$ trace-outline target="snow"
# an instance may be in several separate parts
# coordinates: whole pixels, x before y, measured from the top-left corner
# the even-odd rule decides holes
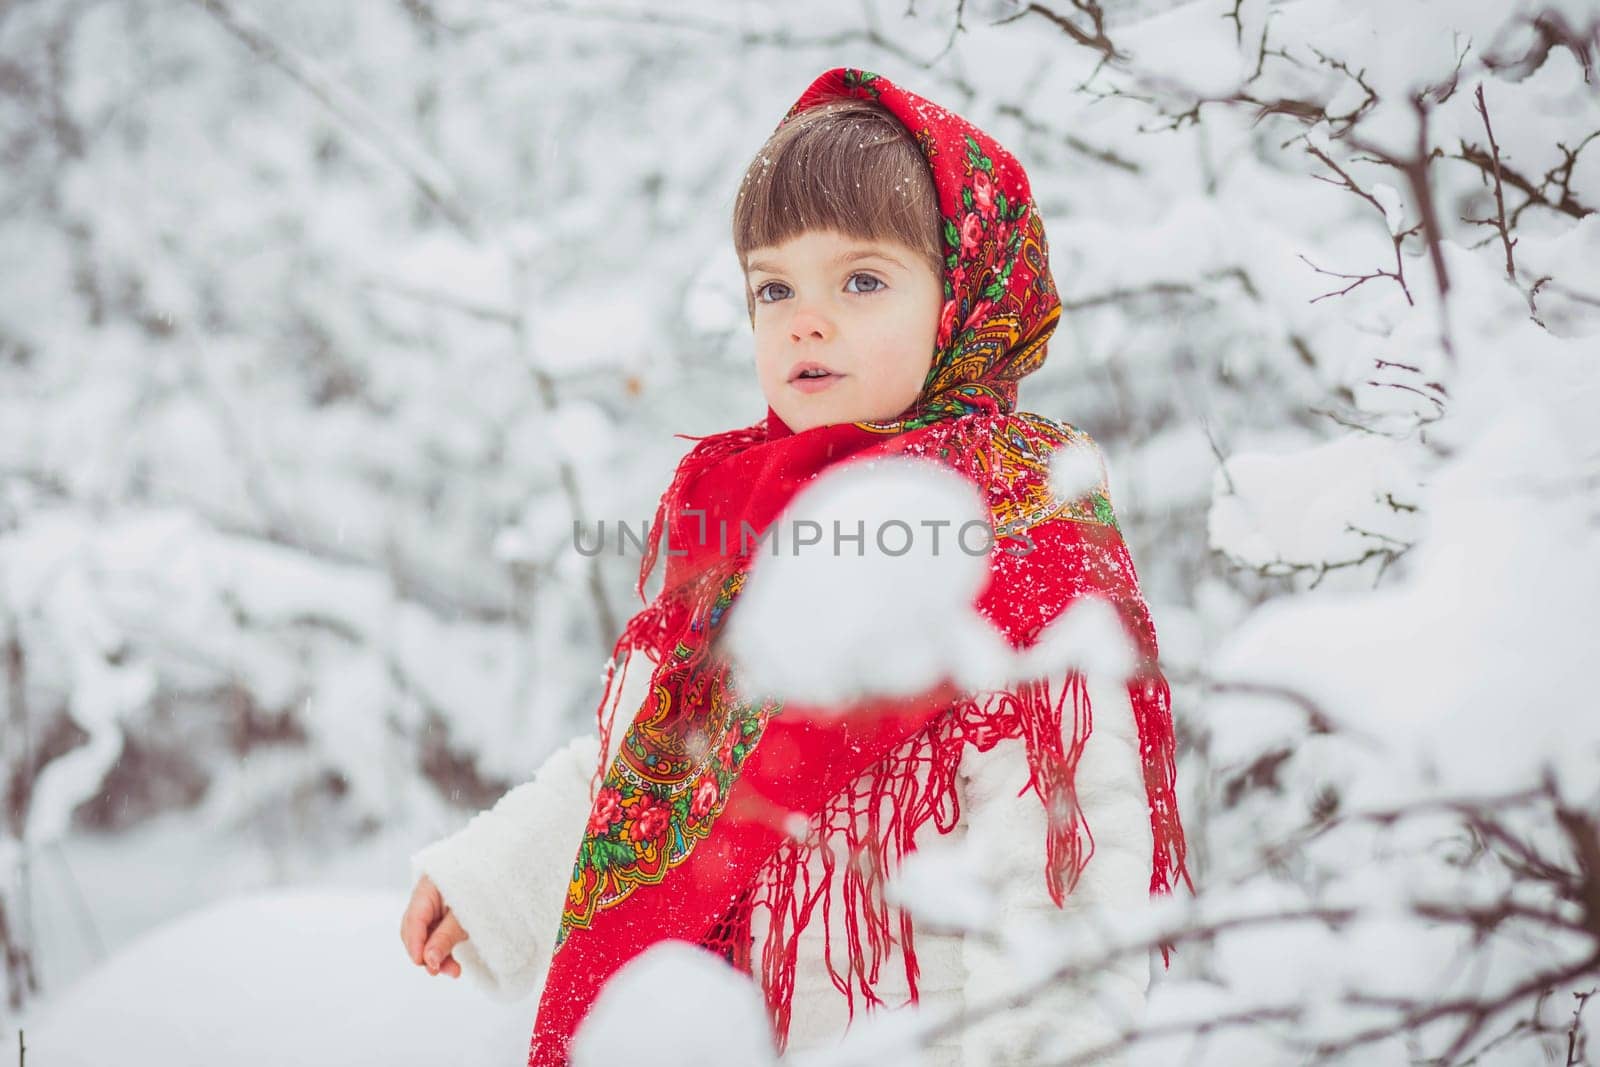
[[[669,941],[650,948],[626,965],[606,985],[580,1027],[572,1045],[572,1067],[605,1067],[635,1059],[648,1050],[649,1058],[668,1067],[756,1067],[777,1062],[760,992],[751,980],[714,955],[689,943]]]
[[[1097,448],[1069,444],[1054,451],[1049,460],[1049,485],[1053,494],[1062,500],[1076,500],[1105,485],[1108,479],[1104,457]]]
[[[909,696],[928,690],[950,675],[965,685],[991,677],[1009,653],[1003,637],[978,614],[975,603],[988,574],[989,551],[994,541],[983,501],[967,479],[929,460],[897,458],[853,464],[824,474],[800,492],[773,525],[772,549],[759,548],[736,612],[730,615],[725,638],[745,691],[769,693],[796,704],[838,708],[866,696]],[[817,620],[829,617],[848,624],[818,627]]]
[[[888,1060],[911,1067],[927,1067],[931,1060],[918,1048],[918,1038],[928,1028],[931,1011],[907,1007],[863,1014],[859,1023],[851,1026],[843,1040],[831,1048],[799,1051],[785,1058],[784,1063],[792,1061],[795,1067],[872,1067]]]
[[[1375,182],[1372,187],[1372,194],[1382,207],[1389,232],[1393,235],[1398,235],[1405,227],[1405,219],[1402,199],[1398,190],[1388,183]]]
[[[93,795],[122,751],[123,739],[117,722],[125,714],[148,703],[155,689],[155,678],[149,664],[137,662],[114,668],[98,657],[83,654],[75,665],[75,687],[72,697],[79,725],[89,732],[88,743],[47,766],[36,781],[25,836],[33,842],[51,842],[66,834],[73,808],[86,796]]]
[[[766,693],[822,714],[838,713],[865,698],[915,695],[949,679],[970,690],[998,689],[1020,680],[1055,676],[1073,666],[1122,678],[1132,674],[1135,653],[1112,605],[1097,597],[1084,597],[1053,621],[1029,648],[1015,652],[975,606],[988,578],[990,555],[1007,549],[995,541],[981,500],[969,481],[930,460],[898,458],[853,464],[821,475],[800,492],[772,527],[770,539],[756,557],[736,612],[729,616],[725,640],[746,693]],[[1097,453],[1079,449],[1088,453],[1093,486],[1103,484],[1106,471]],[[1051,477],[1066,489],[1075,486],[1072,464],[1064,461]],[[818,618],[848,619],[848,625],[816,626]]]
[[[108,1062],[196,1067],[314,1062],[332,1067],[374,1063],[519,1062],[526,1057],[533,1003],[499,1004],[446,977],[430,976],[407,958],[396,934],[405,896],[390,892],[291,889],[239,895],[191,912],[135,939],[94,971],[54,997],[47,1011],[25,1025],[29,1062],[80,1067]]]
[[[1407,452],[1390,439],[1374,435],[1350,435],[1305,448],[1237,453],[1213,474],[1214,498],[1209,518],[1211,544],[1243,562],[1256,567],[1358,558],[1370,548],[1409,540],[1414,525],[1408,512],[1396,511],[1387,500],[1412,501],[1418,496],[1417,478],[1407,471]]]
[[[1203,94],[1224,94],[1249,76],[1251,63],[1249,53],[1233,48],[1235,26],[1220,16],[1216,3],[1190,2],[1173,5],[1169,10],[1119,29],[1115,39],[1141,69],[1150,71],[1181,72],[1179,78],[1187,90]]]
[[[981,843],[969,838],[956,842],[940,838],[920,845],[917,850],[904,858],[885,892],[891,902],[910,911],[919,929],[956,932],[989,931],[993,927],[998,905],[995,889],[984,877],[986,859]]]
[[[1040,633],[1034,645],[1017,657],[1011,673],[1014,679],[1058,677],[1070,670],[1080,670],[1088,676],[1123,679],[1131,677],[1135,669],[1137,651],[1115,607],[1107,600],[1099,596],[1085,595],[1076,600]]]
[[[1581,669],[1592,634],[1600,631],[1600,560],[1594,550],[1592,467],[1600,446],[1588,414],[1600,400],[1600,383],[1580,353],[1549,350],[1514,370],[1489,357],[1465,362],[1452,387],[1454,409],[1438,430],[1454,452],[1416,499],[1429,525],[1411,560],[1407,580],[1385,589],[1267,605],[1240,628],[1219,655],[1216,670],[1223,679],[1275,680],[1305,692],[1339,722],[1377,741],[1400,761],[1398,768],[1374,761],[1354,788],[1356,798],[1375,804],[1390,804],[1434,791],[1505,790],[1538,777],[1545,766],[1580,796],[1592,788],[1600,734],[1568,711],[1585,692]],[[1473,347],[1486,353],[1502,346],[1526,352],[1521,325]],[[1307,486],[1328,486],[1335,478],[1306,475]],[[1299,524],[1302,512],[1289,505],[1283,514]]]

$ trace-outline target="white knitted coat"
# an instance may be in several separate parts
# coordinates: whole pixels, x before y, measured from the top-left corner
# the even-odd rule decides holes
[[[570,872],[590,808],[589,785],[599,748],[593,735],[574,740],[548,758],[531,781],[512,790],[459,831],[420,850],[412,858],[412,876],[429,875],[468,936],[453,952],[466,976],[499,1000],[533,998],[542,988]],[[1093,723],[1074,778],[1084,820],[1093,836],[1094,850],[1064,908],[1070,913],[1096,901],[1127,902],[1149,893],[1153,841],[1134,718],[1123,683],[1091,679],[1087,683]],[[1018,796],[1029,776],[1022,741],[1010,739],[983,753],[969,747],[963,756],[957,783],[962,815],[950,838],[977,835],[996,864],[1001,919],[1058,911],[1046,890],[1043,869],[1045,821],[1043,806],[1033,792]],[[1103,1043],[1142,1008],[1150,978],[1150,960],[1141,958],[1101,975],[1091,995],[1065,988],[951,1038],[925,1058],[930,1067],[993,1067],[1034,1061],[1027,1051],[1034,1041],[1046,1041],[1050,1060]],[[992,949],[971,938],[919,930],[916,940],[921,1003],[932,1009],[957,1006],[1005,987],[1005,966]],[[820,908],[800,939],[788,1048],[793,1053],[837,1042],[847,1027],[847,1006],[824,967]],[[885,965],[877,992],[891,1006],[907,1002],[903,969],[897,956]],[[649,671],[629,670],[620,708],[642,704]],[[930,822],[919,832],[918,843],[939,833]],[[1122,1062],[1115,1054],[1093,1062],[1110,1066]],[[764,931],[758,909],[756,931],[758,951]],[[621,723],[613,733],[613,746],[622,737]]]

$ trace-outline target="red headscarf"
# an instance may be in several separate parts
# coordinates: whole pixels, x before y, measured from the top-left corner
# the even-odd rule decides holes
[[[1012,738],[1025,744],[1035,792],[1051,814],[1041,850],[1049,892],[1059,905],[1088,860],[1072,777],[1091,723],[1082,674],[1074,670],[1057,693],[1043,680],[985,694],[962,693],[950,683],[914,699],[862,702],[862,714],[815,716],[775,700],[741,700],[722,656],[709,654],[752,562],[707,530],[767,530],[801,486],[826,468],[892,454],[945,463],[973,481],[989,503],[996,537],[988,584],[976,604],[1017,649],[1026,647],[1081,594],[1101,595],[1116,605],[1139,652],[1137,673],[1126,683],[1137,723],[1154,835],[1151,894],[1170,892],[1180,874],[1192,893],[1175,793],[1174,741],[1167,683],[1158,668],[1155,633],[1104,486],[1071,501],[1051,493],[1048,463],[1058,448],[1093,447],[1081,430],[1015,408],[1018,380],[1041,365],[1061,310],[1027,176],[1009,152],[963,119],[869,71],[841,68],[820,75],[784,118],[841,97],[875,100],[905,124],[923,151],[938,193],[947,253],[937,351],[919,399],[897,420],[828,425],[794,434],[770,409],[762,423],[698,440],[662,498],[638,581],[641,598],[665,528],[670,550],[662,591],[624,628],[611,667],[641,648],[654,663],[649,696],[630,721],[614,761],[604,767],[578,854],[530,1052],[531,1067],[564,1065],[572,1036],[605,980],[645,949],[671,938],[715,948],[746,972],[759,968],[778,1040],[786,1038],[798,934],[833,877],[844,878],[842,927],[850,947],[849,974],[834,976],[841,991],[873,1001],[878,964],[898,942],[913,998],[917,974],[910,919],[884,903],[881,884],[928,820],[947,833],[957,823],[956,771],[967,743],[984,750]],[[871,861],[834,868],[829,841],[839,836]],[[824,884],[797,889],[795,877],[814,853],[825,865]],[[769,936],[757,954],[751,942],[752,911],[769,909]],[[603,741],[611,734],[613,677],[609,671],[599,717]],[[854,813],[885,810],[894,816],[862,835]],[[798,840],[784,825],[795,811],[810,816],[810,836]],[[1026,533],[1034,548],[1025,554],[1005,550],[1006,539]]]

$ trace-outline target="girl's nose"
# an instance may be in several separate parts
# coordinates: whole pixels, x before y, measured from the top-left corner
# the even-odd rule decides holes
[[[791,338],[796,344],[806,339],[827,340],[832,336],[833,330],[832,325],[828,318],[813,308],[806,306],[797,308],[790,321]]]

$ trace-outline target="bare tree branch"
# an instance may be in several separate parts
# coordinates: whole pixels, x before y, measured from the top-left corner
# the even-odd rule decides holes
[[[1467,220],[1487,222],[1496,226],[1504,247],[1507,279],[1515,283],[1516,277],[1513,248],[1517,241],[1510,235],[1507,225],[1498,145],[1494,136],[1484,96],[1483,85],[1479,84],[1475,92],[1475,107],[1482,118],[1490,146],[1494,180],[1494,190],[1497,212],[1493,220]]]

